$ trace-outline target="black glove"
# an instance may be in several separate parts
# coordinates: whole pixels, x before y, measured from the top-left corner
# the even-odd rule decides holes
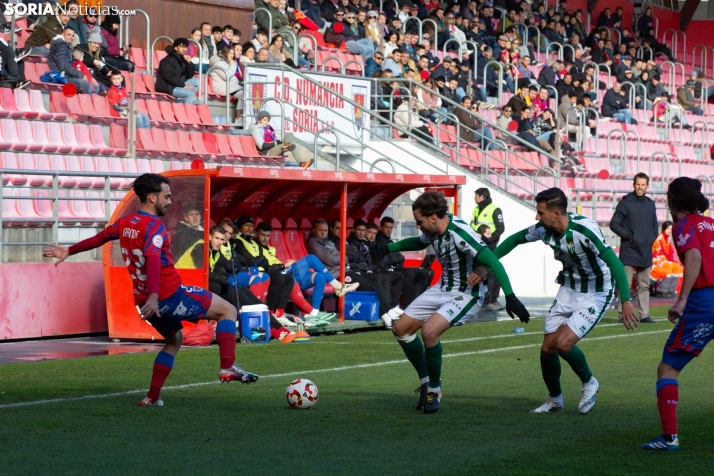
[[[513,320],[517,316],[521,322],[528,323],[529,321],[530,315],[528,311],[525,307],[515,295],[516,294],[511,294],[506,297],[506,311]]]
[[[380,263],[389,252],[389,248],[387,244],[381,243],[375,243],[373,247],[371,248],[370,253],[376,263]]]

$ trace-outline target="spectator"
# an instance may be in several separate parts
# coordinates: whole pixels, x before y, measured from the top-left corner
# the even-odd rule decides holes
[[[538,84],[542,87],[546,86],[550,86],[555,87],[556,83],[556,79],[558,75],[563,68],[563,63],[557,59],[551,66],[545,66],[540,72],[537,80]]]
[[[93,7],[88,10],[87,15],[84,16],[81,24],[86,41],[89,42],[90,35],[96,32],[101,36],[101,28],[97,25],[98,17],[97,9]],[[101,45],[105,50],[107,46],[106,41],[102,37]]]
[[[388,279],[381,275],[372,276],[348,270],[346,272],[345,284],[352,283],[359,283],[361,291],[371,291],[376,293],[380,307],[380,316],[387,327],[391,327],[392,321],[400,316],[399,310],[392,309],[389,296],[389,284],[384,282]],[[332,275],[340,275],[340,252],[332,241],[328,239],[328,226],[324,220],[319,219],[314,222],[312,232],[308,238],[308,252],[318,257]]]
[[[676,290],[683,273],[683,267],[677,260],[672,240],[672,233],[673,221],[665,221],[661,227],[661,232],[655,241],[652,248],[653,265],[651,275],[654,279],[660,281],[657,287],[657,296],[671,298],[677,295]]]
[[[384,61],[384,57],[382,53],[378,51],[376,51],[372,58],[367,59],[365,63],[365,77],[372,77],[376,71],[382,71],[382,66]]]
[[[679,105],[687,111],[691,112],[695,115],[701,116],[705,114],[701,108],[697,107],[700,102],[694,98],[695,82],[689,79],[684,85],[678,88],[677,93],[677,100]]]
[[[25,80],[24,71],[24,63],[21,58],[18,62],[15,50],[7,44],[7,43],[4,39],[0,37],[0,70],[3,83],[6,87],[23,88],[27,87],[31,82]],[[23,51],[21,54],[26,55]]]
[[[255,3],[256,8],[262,7],[267,9],[270,13],[270,17],[265,11],[258,11],[255,15],[255,23],[261,28],[267,31],[272,30],[277,31],[284,27],[286,27],[289,23],[287,16],[280,12],[278,0],[271,0],[264,2],[261,0],[256,0]]]
[[[269,48],[268,39],[268,35],[267,31],[263,29],[259,29],[256,34],[256,37],[252,40],[252,44],[253,44],[256,52],[260,51],[263,48]]]
[[[112,86],[110,75],[113,69],[104,63],[103,56],[106,51],[102,46],[102,39],[100,31],[96,30],[89,34],[87,44],[81,44],[78,46],[84,53],[82,60],[84,64],[92,73],[93,78],[107,88]]]
[[[482,187],[477,189],[475,192],[474,198],[476,205],[472,213],[471,225],[474,230],[478,230],[481,225],[487,226],[491,233],[491,238],[482,239],[491,251],[495,250],[505,229],[502,210],[497,205],[493,203],[489,188]],[[492,272],[490,270],[487,277],[488,292],[484,300],[484,304],[481,309],[487,311],[499,311],[505,308],[497,301],[500,293],[500,287]]]
[[[192,248],[200,241],[203,242],[204,234],[204,230],[201,224],[202,218],[200,208],[194,203],[188,203],[183,207],[184,220],[179,222],[176,226],[174,235],[171,240],[171,254],[176,260],[176,267],[195,268],[191,255]]]
[[[503,141],[507,144],[513,144],[517,142],[509,135],[504,132],[509,130],[509,124],[514,120],[512,107],[507,105],[502,108],[500,116],[497,119],[497,124],[500,130],[496,130],[496,136],[498,139]]]
[[[367,14],[367,24],[365,28],[367,37],[373,41],[375,48],[379,48],[383,42],[383,34],[381,29],[377,21],[378,15],[376,11],[370,10]]]
[[[479,116],[479,107],[477,102],[472,104],[472,100],[469,96],[465,96],[461,102],[462,108],[455,108],[454,113],[461,125],[458,129],[460,139],[467,142],[476,143],[486,151],[497,148],[493,142],[493,136],[490,128],[484,126],[483,122]]]
[[[621,93],[621,85],[619,82],[615,82],[612,88],[607,91],[603,99],[602,108],[602,115],[605,117],[609,117],[617,119],[618,121],[626,124],[630,124],[634,121],[631,117],[631,113],[627,106],[627,100]]]
[[[546,107],[533,123],[533,130],[538,141],[545,141],[551,143],[550,141],[551,137],[558,127],[552,110]]]
[[[416,106],[418,114],[424,119],[428,119],[435,123],[437,119],[436,112],[437,111],[442,114],[446,114],[448,112],[446,108],[442,107],[442,101],[440,97],[432,93],[435,87],[431,79],[427,79],[423,84],[423,87],[416,87]]]
[[[172,45],[166,47],[167,56],[161,60],[156,77],[156,90],[173,96],[180,100],[184,100],[188,104],[192,104],[196,103],[196,99],[195,95],[199,84],[198,79],[194,78],[195,70],[186,53],[189,41],[185,38],[177,38]]]
[[[637,23],[636,29],[638,37],[642,38],[646,37],[650,30],[654,30],[655,26],[654,21],[652,17],[652,7],[646,7],[643,14],[638,18]]]
[[[229,46],[224,46],[220,53],[212,58],[211,57],[210,66],[219,66],[221,69],[212,69],[209,74],[211,81],[211,87],[215,95],[225,96],[228,94],[237,100],[235,125],[243,127],[243,121],[242,115],[243,109],[243,87],[236,76],[238,64],[235,58],[235,53],[233,48]]]
[[[343,23],[343,34],[345,39],[345,43],[349,51],[354,54],[362,55],[363,61],[373,56],[375,50],[375,46],[371,39],[365,37],[365,32],[364,27],[359,26],[356,21],[356,16],[354,12],[349,12],[345,14],[345,19]]]
[[[549,94],[547,88],[538,88],[537,84],[536,86],[531,86],[531,93],[535,90],[537,91],[537,95],[531,99],[531,105],[534,109],[534,116],[539,117],[542,113],[542,112],[549,108]]]
[[[243,54],[240,58],[240,63],[243,65],[249,64],[255,62],[256,50],[254,45],[252,42],[248,42],[243,45],[242,50],[242,54]]]
[[[583,112],[576,107],[578,96],[576,92],[572,91],[569,94],[562,98],[558,110],[558,119],[562,129],[566,129],[567,133],[576,135],[576,140],[579,140],[580,136],[583,132],[580,128],[580,116]]]
[[[107,93],[107,97],[110,107],[110,114],[114,117],[129,118],[129,93],[126,88],[122,86],[123,77],[120,71],[114,70],[111,74],[111,78],[112,86]],[[135,111],[136,125],[137,128],[150,128],[150,122],[149,117],[141,113]]]
[[[284,47],[284,39],[279,35],[275,35],[273,38],[269,48],[269,62],[274,63],[282,63],[292,68],[296,68],[297,67],[293,61],[292,56]],[[309,67],[309,61],[308,64]]]
[[[306,159],[310,153],[307,149],[294,143],[295,138],[292,133],[285,134],[282,141],[278,139],[275,131],[269,123],[271,118],[270,114],[266,111],[261,111],[258,116],[258,121],[250,124],[248,131],[252,136],[256,144],[256,147],[261,155],[274,156],[284,156],[287,152],[291,152],[294,159],[304,170],[314,163],[313,159]]]
[[[210,62],[209,49],[203,40],[201,31],[198,27],[191,30],[191,39],[195,42],[189,42],[187,50],[187,56],[189,56],[190,60],[195,66],[197,70],[200,62],[202,65],[202,73],[205,74],[209,67]],[[196,44],[197,42],[201,46],[200,50]]]
[[[130,46],[123,46],[119,45],[117,35],[121,21],[119,15],[105,15],[101,25],[101,34],[106,42],[107,48],[106,54],[104,60],[109,66],[122,71],[134,72],[135,67],[134,63],[124,58],[128,51]]]
[[[691,129],[691,125],[689,125],[688,120],[682,108],[679,104],[672,104],[670,101],[670,96],[666,93],[662,93],[661,97],[657,99],[653,105],[653,122],[662,122],[670,126],[676,123],[680,123],[683,129]]]
[[[50,16],[46,22],[40,26],[36,26],[30,36],[25,43],[25,47],[32,55],[39,55],[44,57],[48,57],[50,53],[51,42],[58,36],[63,36],[63,31],[68,23],[70,16],[59,10],[56,15]]]
[[[48,57],[48,65],[50,69],[63,74],[67,81],[75,85],[80,93],[87,94],[91,94],[93,85],[84,78],[84,74],[79,70],[73,67],[72,60],[72,49],[71,44],[74,37],[74,30],[69,27],[65,27],[62,33],[62,35],[52,40]]]
[[[560,102],[566,97],[574,90],[573,79],[572,75],[570,73],[566,73],[561,80],[557,81],[555,88],[557,92],[557,97]]]
[[[521,111],[524,107],[528,106],[527,102],[528,96],[529,98],[530,86],[524,85],[520,90],[518,94],[511,97],[506,106],[510,107],[515,115],[520,115]]]
[[[654,322],[649,315],[649,294],[650,274],[652,263],[652,246],[658,234],[658,229],[655,202],[645,195],[649,184],[649,177],[641,172],[635,175],[633,183],[634,191],[627,194],[619,201],[614,214],[610,222],[610,229],[621,238],[619,257],[625,267],[628,282],[632,281],[633,274],[637,274],[637,280],[640,322],[650,323]]]
[[[386,58],[382,67],[383,70],[388,70],[392,71],[393,77],[403,76],[404,70],[403,72],[402,66],[401,59],[403,52],[401,49],[394,49],[390,58]]]
[[[674,56],[671,50],[665,44],[658,41],[655,35],[654,28],[650,28],[649,31],[642,40],[642,47],[648,46],[652,49],[656,56],[661,55],[665,55],[668,60],[676,63],[678,60]]]
[[[386,58],[390,57],[395,50],[399,49],[398,42],[398,33],[391,31],[387,37],[387,41],[384,46],[384,54]]]
[[[409,97],[401,103],[394,114],[394,122],[397,126],[401,126],[397,131],[399,137],[406,138],[411,134],[433,145],[433,138],[428,126],[421,120],[419,115],[415,111],[415,107],[413,98]]]
[[[87,41],[87,37],[85,36],[85,32],[82,26],[82,20],[79,16],[79,4],[77,0],[69,0],[65,5],[69,18],[67,25],[72,28],[75,34],[72,46],[76,46],[80,44],[85,44]]]
[[[94,79],[91,73],[84,63],[83,61],[84,57],[84,52],[80,47],[75,47],[72,51],[72,67],[82,72],[84,79],[92,85],[91,93],[100,93],[105,94],[107,90],[105,86]]]
[[[209,59],[218,53],[216,49],[216,45],[212,35],[212,29],[210,23],[206,22],[202,22],[199,28],[201,33],[201,40],[208,59]]]

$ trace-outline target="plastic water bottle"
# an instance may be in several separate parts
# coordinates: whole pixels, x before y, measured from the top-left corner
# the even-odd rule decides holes
[[[518,328],[514,328],[513,332],[516,333],[525,333],[525,329],[521,327],[516,327]]]

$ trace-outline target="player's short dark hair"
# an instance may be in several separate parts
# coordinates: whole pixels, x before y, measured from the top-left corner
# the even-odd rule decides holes
[[[208,22],[202,22],[199,27],[202,31],[203,26],[208,25],[210,26],[210,23]]]
[[[186,48],[189,44],[189,42],[187,38],[184,38],[180,37],[173,41],[173,47],[175,48],[179,46],[186,46]]]
[[[366,223],[365,221],[361,219],[358,219],[354,221],[353,225],[353,229],[356,229],[357,227],[364,226],[366,227]]]
[[[445,196],[442,192],[428,191],[419,196],[412,205],[412,210],[414,211],[419,210],[422,216],[428,217],[436,214],[438,218],[444,218],[448,211],[448,203]]]
[[[110,75],[111,77],[119,75],[121,76],[122,74],[120,70],[113,69]]]
[[[327,223],[324,219],[320,218],[316,219],[312,222],[313,229],[318,225],[323,224],[327,225]]]
[[[215,234],[225,234],[225,230],[219,225],[217,225],[212,227],[211,227],[209,231],[209,236],[213,236]]]
[[[475,194],[476,194],[480,195],[487,199],[490,198],[490,191],[488,188],[482,187],[475,190]]]
[[[194,211],[198,211],[200,212],[201,210],[196,203],[192,202],[188,202],[190,203],[185,204],[183,208],[183,212],[186,216],[189,212]]]
[[[380,222],[380,226],[384,226],[385,224],[389,223],[393,225],[395,222],[393,218],[388,216],[386,216],[382,218]]]
[[[335,217],[337,218],[332,218],[329,222],[329,228],[333,228],[334,227],[336,223],[341,223],[341,221],[339,217]]]
[[[222,27],[218,26],[214,26],[212,29],[212,34],[218,33],[222,33]]]
[[[266,231],[271,232],[273,228],[272,227],[269,222],[265,221],[261,221],[256,227],[256,231]]]
[[[634,184],[637,180],[638,179],[645,179],[648,184],[649,184],[650,180],[648,175],[647,174],[643,172],[638,172],[634,177],[633,182]]]
[[[679,177],[672,181],[669,185],[667,193],[668,203],[671,208],[680,211],[692,211],[696,210],[703,213],[709,208],[709,201],[701,192],[702,184],[699,180],[687,177]]]
[[[162,190],[162,184],[170,185],[169,179],[158,174],[146,173],[136,179],[133,183],[133,190],[143,204],[147,199],[150,194],[159,194]]]
[[[564,192],[559,187],[554,187],[542,191],[536,195],[535,199],[536,203],[545,203],[548,210],[553,210],[557,209],[564,213],[567,211],[568,200]]]
[[[476,231],[480,234],[484,234],[486,231],[490,230],[490,227],[487,225],[483,224],[481,225],[480,225]]]
[[[228,30],[229,30],[233,32],[234,31],[234,27],[232,25],[228,24],[229,25],[225,25],[222,29],[223,33],[224,32]]]
[[[231,228],[232,232],[235,232],[235,228],[233,223],[231,219],[227,218],[223,218],[225,219],[221,219],[218,223],[219,226],[224,227],[222,226],[227,225]]]
[[[373,222],[367,222],[366,225],[366,229],[368,230],[373,229],[377,229],[380,227]]]

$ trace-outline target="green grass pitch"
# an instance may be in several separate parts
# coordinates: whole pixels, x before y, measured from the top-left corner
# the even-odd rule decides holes
[[[683,372],[680,382],[680,429],[682,449],[679,453],[644,452],[638,446],[661,433],[655,397],[655,370],[671,324],[663,320],[666,308],[655,308],[653,313],[660,321],[629,334],[610,312],[581,345],[601,386],[594,411],[584,416],[577,411],[581,385],[566,363],[562,363],[565,413],[536,415],[528,414],[548,396],[541,378],[538,355],[544,321],[536,319],[526,325],[526,334],[513,334],[514,322],[480,323],[450,330],[444,337],[443,401],[438,414],[426,415],[415,412],[417,377],[388,331],[314,338],[310,344],[238,345],[237,361],[263,377],[255,385],[217,383],[218,348],[182,350],[163,394],[164,408],[141,408],[136,406],[149,382],[153,353],[0,366],[0,474],[170,475],[185,474],[447,474],[570,474],[682,474],[705,471],[710,467],[713,438],[712,355],[706,351]],[[297,376],[313,379],[321,393],[316,407],[307,411],[289,409],[284,396],[286,385]],[[57,401],[20,406],[8,404],[53,399]]]

